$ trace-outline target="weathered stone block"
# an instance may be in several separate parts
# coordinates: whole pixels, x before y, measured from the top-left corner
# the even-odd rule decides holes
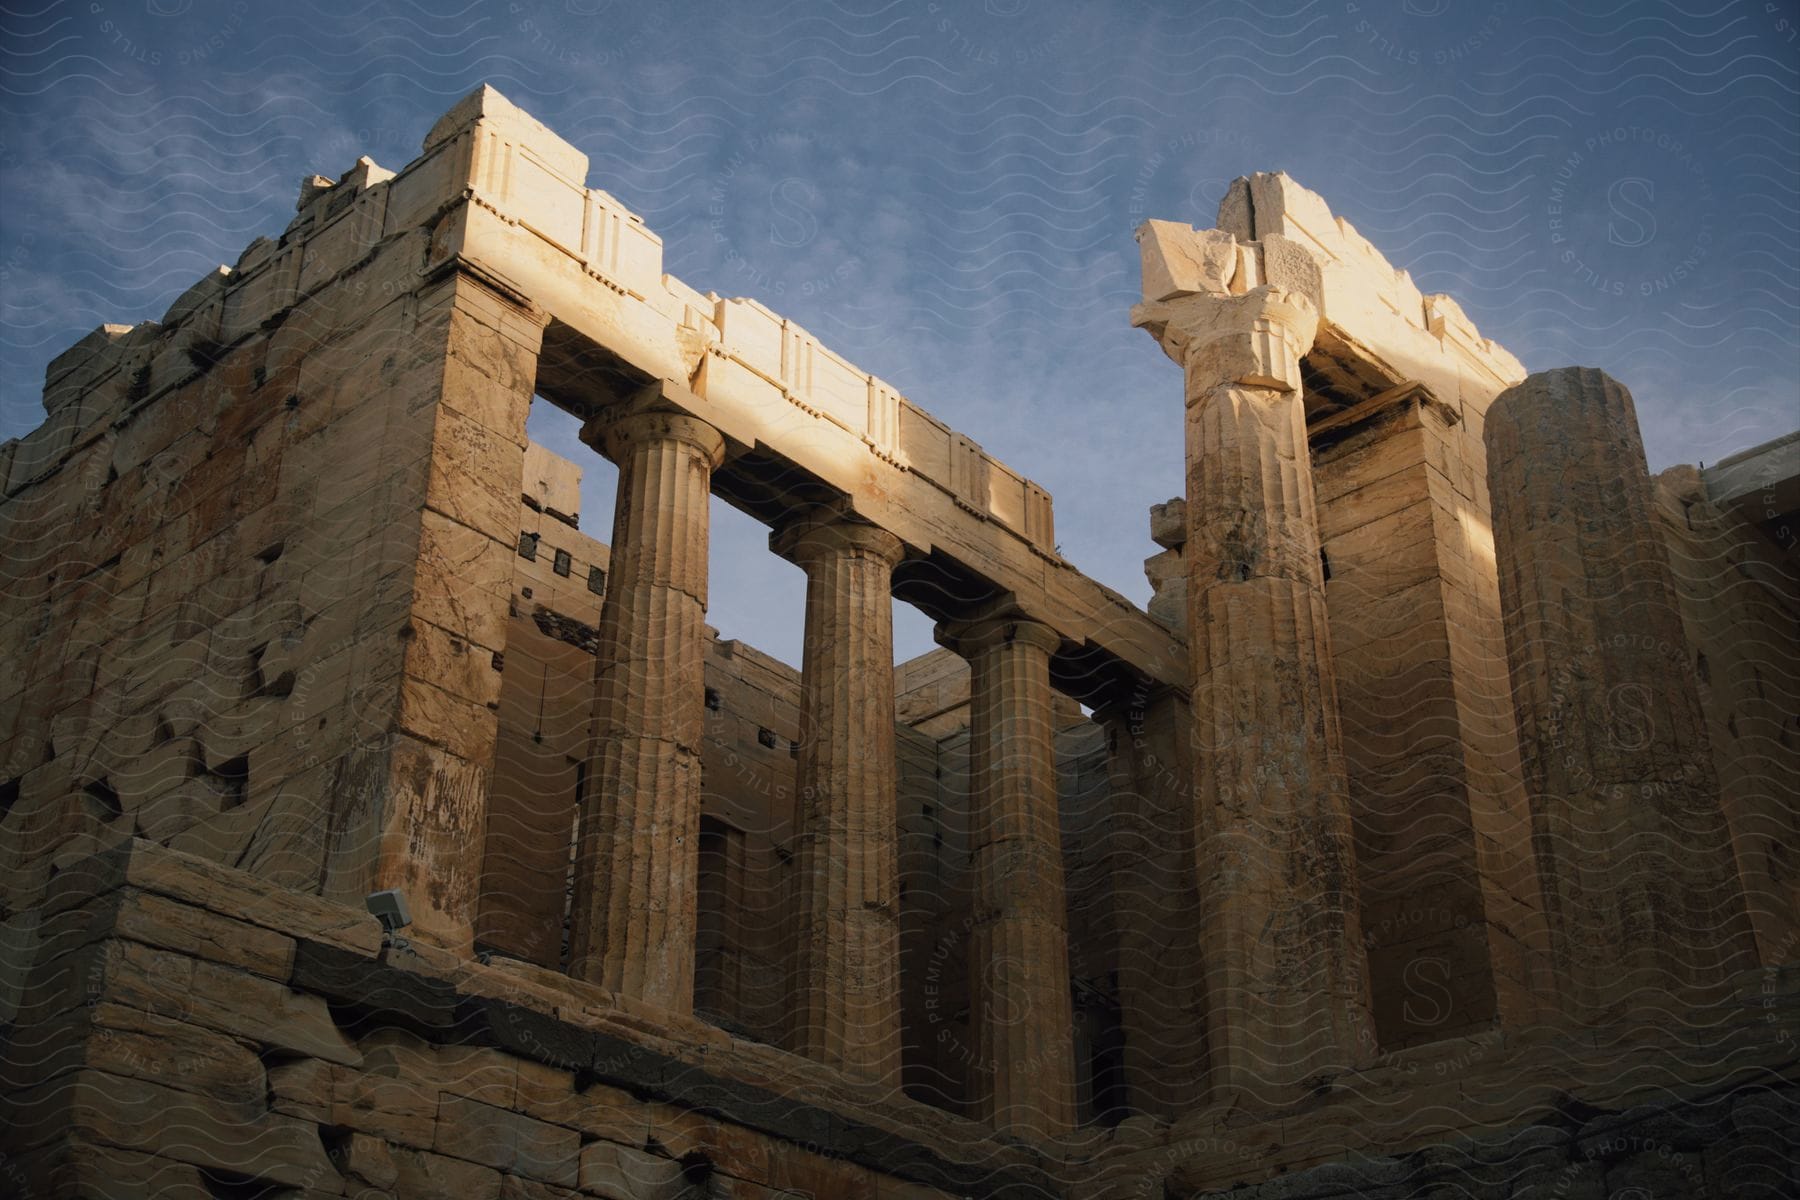
[[[53,1200],[135,1200],[147,1196],[204,1195],[206,1186],[198,1166],[180,1159],[89,1142],[83,1139],[43,1154],[39,1168],[52,1182],[40,1193],[32,1190],[31,1195],[41,1194]]]
[[[141,1080],[127,1081],[95,1071],[84,1071],[68,1083],[69,1126],[91,1139],[126,1148],[149,1150],[202,1167],[226,1170],[269,1183],[308,1187],[326,1184],[337,1177],[311,1125],[269,1113],[252,1120],[210,1098]]]
[[[357,1063],[361,1057],[332,1021],[322,998],[295,993],[284,985],[239,971],[117,940],[103,945],[95,965],[103,972],[95,981],[106,998],[159,1015],[196,1023],[269,1046],[347,1064]]]
[[[1187,515],[1185,498],[1177,497],[1150,507],[1150,535],[1153,542],[1167,550],[1179,551],[1187,540]]]
[[[574,1073],[523,1060],[516,1064],[516,1091],[509,1106],[541,1121],[567,1126],[580,1132],[585,1138],[596,1138],[629,1146],[643,1146],[651,1130],[647,1104],[624,1091],[599,1084],[577,1085]]]
[[[669,1200],[682,1190],[682,1169],[680,1163],[610,1142],[596,1142],[581,1148],[579,1168],[579,1186],[584,1192],[611,1200]]]
[[[537,1121],[526,1115],[459,1096],[446,1095],[438,1107],[435,1150],[547,1183],[571,1188],[578,1182],[581,1135],[574,1130]]]
[[[380,923],[366,911],[270,888],[241,873],[200,858],[139,840],[73,866],[59,874],[57,885],[45,898],[44,911],[51,914],[84,903],[87,898],[126,884],[288,936],[298,935],[367,956],[378,954],[382,943]]]
[[[392,1190],[395,1197],[418,1197],[422,1200],[499,1200],[503,1181],[501,1173],[489,1167],[461,1158],[419,1150],[390,1148],[394,1180]]]

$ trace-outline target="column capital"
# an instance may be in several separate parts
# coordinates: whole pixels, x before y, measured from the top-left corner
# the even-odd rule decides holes
[[[1013,612],[942,621],[934,629],[935,640],[966,658],[1003,644],[1020,643],[1042,650],[1046,655],[1055,653],[1061,646],[1061,636],[1052,627]]]
[[[1188,403],[1214,386],[1241,385],[1292,391],[1300,389],[1299,359],[1313,347],[1319,323],[1317,310],[1304,295],[1264,284],[1240,294],[1198,294],[1133,306],[1132,323],[1156,337],[1168,356],[1188,372]]]
[[[834,555],[857,554],[882,561],[890,570],[899,563],[905,552],[905,545],[898,537],[849,513],[830,509],[814,509],[788,519],[772,530],[768,540],[771,551],[803,568],[819,558]]]
[[[633,396],[602,408],[584,423],[579,435],[582,442],[616,460],[631,445],[646,441],[664,439],[675,440],[699,449],[715,470],[723,463],[724,441],[722,434],[708,423],[688,413],[680,402],[681,396],[689,394],[671,381],[665,380],[650,385]]]

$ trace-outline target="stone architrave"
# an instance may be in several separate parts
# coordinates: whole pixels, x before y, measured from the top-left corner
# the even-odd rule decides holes
[[[1371,1049],[1366,960],[1360,936],[1353,856],[1299,366],[1316,333],[1317,311],[1300,296],[1264,284],[1238,292],[1192,292],[1137,307],[1133,323],[1148,329],[1185,372],[1189,615],[1195,742],[1200,955],[1207,982],[1207,1043],[1214,1096],[1242,1093],[1274,1097],[1366,1058]],[[1213,285],[1231,273],[1219,266]]]
[[[771,548],[806,570],[807,591],[801,690],[802,726],[797,778],[798,806],[790,911],[795,942],[790,965],[788,1049],[844,1070],[898,1086],[901,1043],[895,721],[891,576],[905,549],[899,539],[880,529],[834,513],[792,522],[771,536]]]
[[[1670,998],[1700,1000],[1706,991],[1728,985],[1731,972],[1756,966],[1756,955],[1665,545],[1655,523],[1651,484],[1631,396],[1623,386],[1595,368],[1564,368],[1535,374],[1499,396],[1486,418],[1489,480],[1508,655],[1561,1010],[1588,1022],[1667,1011]]]
[[[1075,1095],[1067,920],[1058,809],[1058,788],[1049,661],[1061,640],[1050,627],[1008,615],[942,625],[938,637],[970,664],[970,739],[972,876],[975,896],[969,951],[973,1061],[971,1067],[972,1113],[997,1129],[1033,1137],[1053,1137],[1075,1126]]]
[[[573,975],[677,1013],[692,1011],[704,665],[711,472],[722,462],[723,438],[714,428],[686,414],[646,409],[643,401],[600,414],[583,429],[583,440],[602,448],[620,467],[610,576],[600,618],[593,742],[580,827],[570,969]]]

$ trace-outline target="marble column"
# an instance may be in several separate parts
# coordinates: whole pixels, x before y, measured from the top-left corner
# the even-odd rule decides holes
[[[1002,1130],[1023,1136],[1052,1137],[1073,1127],[1075,1118],[1072,1011],[1049,661],[1060,640],[1049,626],[1004,616],[940,626],[938,637],[970,662],[970,837],[974,899],[969,945],[972,1115]]]
[[[1533,375],[1495,399],[1485,429],[1497,561],[1510,672],[1560,1008],[1580,1021],[1605,1021],[1631,1014],[1666,1016],[1671,998],[1699,1001],[1757,960],[1676,591],[1652,506],[1651,485],[1630,393],[1600,370],[1566,367]]]
[[[665,411],[628,411],[621,415],[602,414],[583,429],[583,439],[604,449],[620,468],[609,577],[600,619],[593,743],[588,764],[589,790],[582,807],[570,974],[674,1012],[692,1012],[701,740],[703,724],[710,477],[723,458],[720,433],[697,419]]]
[[[904,547],[894,535],[835,513],[790,523],[771,536],[771,549],[804,568],[807,576],[793,881],[789,907],[793,952],[790,960],[788,1049],[829,1065],[899,1087],[901,1035],[899,974],[895,716],[891,581]]]
[[[1315,337],[1316,313],[1304,299],[1264,285],[1236,295],[1202,294],[1139,308],[1137,323],[1150,329],[1185,372],[1189,612],[1195,730],[1198,878],[1201,894],[1198,946],[1207,982],[1207,1040],[1213,1093],[1280,1099],[1319,1075],[1348,1068],[1372,1053],[1366,960],[1360,937],[1351,834],[1298,360]]]

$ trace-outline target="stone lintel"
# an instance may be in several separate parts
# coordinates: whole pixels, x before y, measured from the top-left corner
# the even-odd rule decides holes
[[[1314,297],[1323,319],[1365,343],[1410,359],[1447,354],[1482,377],[1482,389],[1491,393],[1523,378],[1526,372],[1515,356],[1481,334],[1451,296],[1422,293],[1405,270],[1396,267],[1346,220],[1332,213],[1324,199],[1281,172],[1256,172],[1233,181],[1220,204],[1216,228],[1205,233],[1260,244],[1264,282],[1290,287]],[[1147,271],[1146,282],[1161,278]]]
[[[1416,380],[1409,380],[1379,393],[1357,404],[1326,416],[1308,424],[1308,438],[1315,446],[1321,441],[1333,441],[1383,413],[1415,403],[1423,410],[1433,412],[1446,425],[1454,425],[1461,419],[1456,409],[1440,400],[1428,385]]]

